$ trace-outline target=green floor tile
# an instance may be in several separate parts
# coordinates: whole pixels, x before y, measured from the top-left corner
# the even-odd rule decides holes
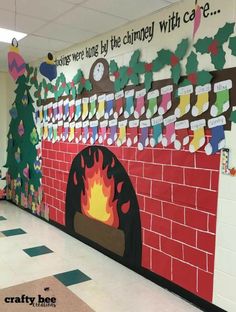
[[[81,271],[77,269],[77,270],[70,271],[54,275],[54,277],[55,277],[66,286],[70,286],[76,284],[90,280],[90,278],[82,272]]]
[[[27,233],[26,232],[20,228],[16,228],[16,229],[7,230],[0,232],[6,236],[12,236],[19,235]]]
[[[47,247],[43,245],[41,246],[34,247],[25,249],[22,250],[29,255],[31,257],[33,257],[45,254],[52,253],[54,252]]]
[[[1,216],[0,217],[0,221],[7,220],[5,217]]]

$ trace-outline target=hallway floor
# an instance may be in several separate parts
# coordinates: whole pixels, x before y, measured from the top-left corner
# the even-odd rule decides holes
[[[0,201],[0,289],[54,275],[61,281],[75,294],[97,312],[141,312],[145,311],[150,312],[154,311],[165,312],[196,312],[200,310],[178,297],[100,253],[54,227],[9,203],[5,201]]]

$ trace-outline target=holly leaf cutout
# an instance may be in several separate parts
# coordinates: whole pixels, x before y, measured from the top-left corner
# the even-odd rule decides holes
[[[224,66],[226,61],[225,58],[225,53],[223,49],[223,47],[218,47],[218,53],[216,55],[212,54],[211,55],[211,60],[212,64],[214,64],[215,69],[219,70],[223,69]]]
[[[76,97],[76,88],[75,87],[73,88],[72,89],[71,91],[72,97],[75,101]]]
[[[232,37],[231,39],[230,37],[229,46],[229,47],[231,50],[232,55],[236,56],[236,37]]]
[[[235,23],[227,23],[221,28],[220,28],[214,37],[215,41],[216,39],[220,45],[221,45],[228,41],[229,37],[234,33],[234,27]]]
[[[144,76],[144,85],[147,93],[151,88],[152,86],[153,76],[152,72],[146,72]]]
[[[114,88],[116,93],[117,92],[121,90],[121,88],[120,79],[116,79],[114,83]]]
[[[171,76],[173,80],[174,83],[177,84],[178,84],[179,78],[180,80],[181,72],[181,67],[179,63],[175,65],[176,66],[171,67]]]
[[[85,83],[85,87],[86,91],[91,91],[92,90],[92,86],[91,82],[87,79]]]
[[[115,60],[111,60],[109,67],[110,69],[110,71],[113,75],[113,73],[118,71],[118,66]]]
[[[171,57],[173,53],[170,50],[162,49],[158,52],[158,57],[160,61],[163,65],[170,65],[171,61]]]
[[[183,59],[183,58],[185,55],[188,49],[189,43],[188,44],[188,39],[186,38],[187,39],[183,39],[177,46],[176,51],[175,49],[175,54],[179,59]]]
[[[197,72],[198,68],[198,62],[196,53],[192,52],[191,53],[188,57],[187,59],[186,70],[187,75],[191,73]]]
[[[161,70],[165,65],[161,62],[159,57],[157,57],[153,60],[152,65],[153,63],[153,72],[157,72]]]
[[[139,75],[137,74],[132,74],[130,77],[131,82],[135,85],[138,85],[139,83]]]
[[[212,43],[213,39],[208,37],[206,37],[202,39],[198,39],[198,40],[194,46],[197,52],[202,53],[200,54],[209,53],[208,48],[211,43]]]
[[[203,85],[204,85],[211,82],[211,81],[213,77],[209,72],[203,70],[203,71],[198,72],[197,75],[197,84],[202,86]]]
[[[134,67],[136,63],[138,63],[140,56],[140,50],[135,50],[132,56],[131,57],[130,61],[129,63],[130,67]]]
[[[236,110],[231,112],[230,121],[234,122],[235,124],[236,122]]]

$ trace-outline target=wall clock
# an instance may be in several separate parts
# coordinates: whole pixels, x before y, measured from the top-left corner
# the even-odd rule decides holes
[[[89,78],[93,86],[93,92],[96,93],[108,93],[113,91],[113,84],[111,80],[110,81],[109,70],[109,65],[106,59],[102,58],[100,58],[95,61],[91,67],[90,71]]]

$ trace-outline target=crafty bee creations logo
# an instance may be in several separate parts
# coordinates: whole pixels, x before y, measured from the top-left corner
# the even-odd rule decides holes
[[[33,307],[56,307],[56,298],[54,297],[44,296],[40,294],[39,294],[36,296],[29,296],[25,294],[20,295],[22,296],[9,296],[4,298],[4,302],[7,304],[27,304]],[[44,291],[49,291],[50,289],[51,288],[48,287],[44,288]]]

